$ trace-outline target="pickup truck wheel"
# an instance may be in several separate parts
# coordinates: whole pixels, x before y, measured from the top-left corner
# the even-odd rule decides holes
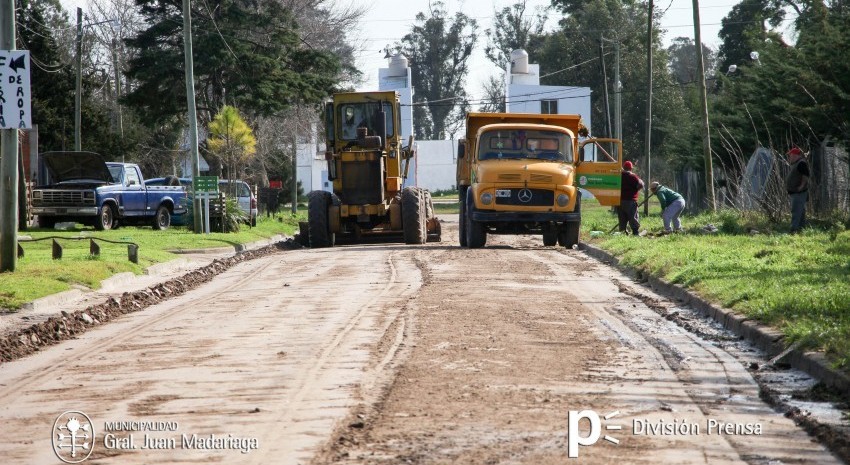
[[[424,197],[418,189],[413,187],[403,188],[401,199],[402,203],[401,207],[402,211],[402,224],[404,240],[406,244],[424,244],[427,240],[426,217],[427,212],[424,203]]]
[[[472,189],[467,189],[466,210],[466,221],[467,245],[471,248],[480,248],[486,245],[487,231],[483,223],[472,220],[472,213],[474,210],[474,203],[472,197]]]
[[[558,241],[559,245],[569,248],[579,243],[580,223],[581,222],[576,221],[572,222],[568,222],[559,227],[558,234]]]
[[[308,220],[309,244],[311,248],[333,247],[335,240],[335,234],[330,232],[329,223],[329,208],[332,202],[332,198],[330,193],[323,191],[313,191],[308,196]]]
[[[169,228],[171,223],[171,215],[168,207],[164,205],[160,205],[157,210],[155,215],[153,224],[153,228],[157,230],[165,230]]]
[[[101,208],[97,218],[94,225],[97,230],[111,230],[113,226],[115,219],[114,208],[110,205],[103,205]]]
[[[57,222],[57,218],[53,217],[39,216],[38,221],[39,227],[49,229],[55,228],[54,227]]]

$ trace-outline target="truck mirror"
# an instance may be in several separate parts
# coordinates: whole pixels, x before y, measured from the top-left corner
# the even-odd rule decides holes
[[[325,115],[326,137],[328,146],[331,147],[334,145],[335,139],[335,132],[333,106],[333,102],[328,102],[325,107]]]
[[[387,131],[386,117],[387,113],[383,110],[382,106],[378,113],[378,126],[377,130],[378,134],[377,135],[381,137],[381,141],[386,141]]]
[[[457,158],[460,159],[464,158],[466,153],[466,145],[463,141],[459,141],[458,143],[457,154]]]

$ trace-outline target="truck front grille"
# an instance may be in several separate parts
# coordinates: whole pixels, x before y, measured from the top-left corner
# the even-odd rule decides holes
[[[341,175],[342,187],[341,199],[344,204],[355,205],[374,205],[383,203],[383,194],[384,182],[382,174],[382,157],[374,160],[356,161],[342,161],[342,171]]]
[[[502,205],[529,206],[553,206],[554,202],[554,191],[544,189],[510,188],[510,197],[496,197],[496,205]]]
[[[94,205],[95,201],[94,197],[85,198],[85,193],[90,191],[56,190],[43,190],[35,192],[34,201],[43,205]],[[40,200],[38,196],[39,192],[41,195]]]

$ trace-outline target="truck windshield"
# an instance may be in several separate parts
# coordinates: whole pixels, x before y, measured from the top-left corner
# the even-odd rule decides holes
[[[481,135],[478,156],[479,160],[498,159],[537,159],[553,161],[573,161],[572,141],[569,135],[559,132],[542,130],[509,129],[505,130],[495,130],[486,132]]]
[[[378,102],[365,102],[363,103],[357,103],[343,104],[339,106],[342,135],[342,140],[357,140],[357,127],[364,127],[368,129],[368,136],[380,135],[378,132],[379,120],[378,116],[380,107]],[[383,107],[385,114],[387,134],[388,137],[394,135],[393,118],[392,107],[389,102],[384,102]]]
[[[108,165],[108,168],[113,181],[116,183],[123,184],[124,180],[123,175],[123,166],[119,165]]]

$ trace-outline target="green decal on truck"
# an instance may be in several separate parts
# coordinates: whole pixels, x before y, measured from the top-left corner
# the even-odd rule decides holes
[[[621,174],[614,175],[596,174],[584,174],[579,176],[578,181],[579,187],[590,189],[592,188],[615,189],[619,189],[621,184]]]

